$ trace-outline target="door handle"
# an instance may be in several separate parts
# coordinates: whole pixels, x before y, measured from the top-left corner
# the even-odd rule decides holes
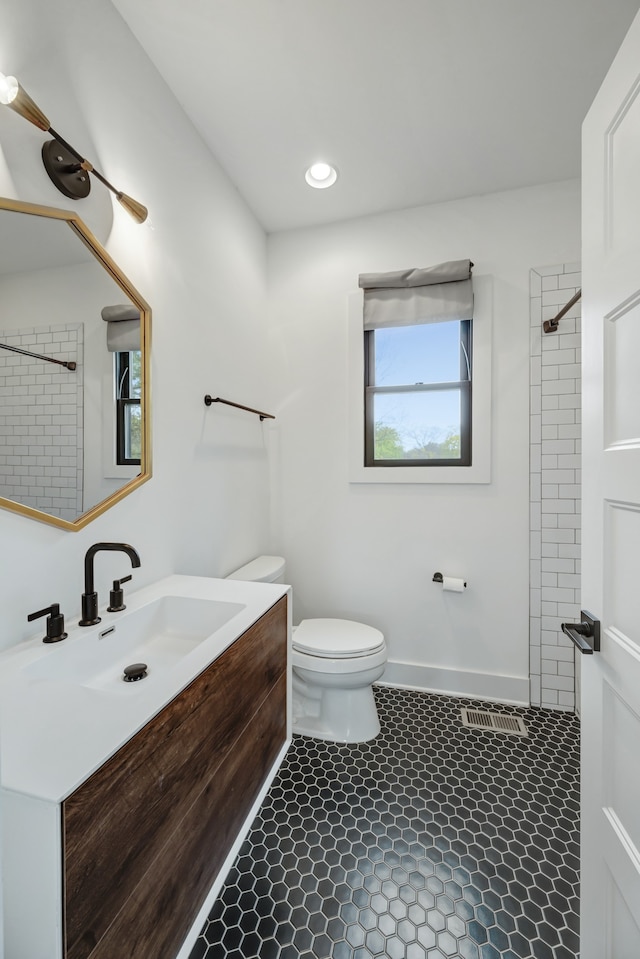
[[[581,623],[561,623],[561,630],[569,637],[582,654],[592,654],[600,651],[600,621],[591,615],[588,611],[581,610]]]

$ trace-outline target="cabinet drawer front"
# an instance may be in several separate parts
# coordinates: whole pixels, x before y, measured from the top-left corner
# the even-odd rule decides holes
[[[286,692],[286,680],[284,675],[261,704],[241,744],[232,748],[212,779],[195,800],[182,821],[155,859],[149,872],[132,892],[114,922],[91,954],[92,959],[173,959],[182,944],[280,749],[286,737],[284,701]]]
[[[286,596],[238,639],[228,649],[63,803],[66,957],[70,959],[89,958],[133,893],[144,900],[144,883],[149,883],[166,843],[187,823],[190,810],[202,795],[216,793],[218,781],[223,781],[226,764],[241,751],[246,764],[262,770],[261,740],[253,735],[253,726],[262,724],[261,708],[276,688],[279,697],[276,709],[283,713],[276,754],[285,737],[286,603]],[[200,898],[193,896],[194,876],[183,876],[188,893],[192,920],[214,877],[214,869]],[[224,822],[216,824],[216,832],[230,831]],[[252,803],[252,797],[238,820],[240,825]],[[217,867],[235,838],[233,834]]]

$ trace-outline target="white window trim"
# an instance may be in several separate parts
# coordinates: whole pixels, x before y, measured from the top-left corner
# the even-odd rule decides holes
[[[363,292],[359,291],[348,296],[349,418],[349,483],[401,484],[485,484],[491,482],[491,378],[493,293],[491,276],[473,276],[474,295],[472,401],[472,466],[434,467],[424,466],[364,467],[364,352],[363,329]]]

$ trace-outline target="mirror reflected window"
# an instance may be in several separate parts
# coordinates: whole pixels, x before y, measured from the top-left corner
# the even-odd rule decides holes
[[[141,458],[142,436],[141,400],[142,382],[141,350],[120,352],[115,354],[115,377],[116,399],[115,407],[116,423],[116,465],[140,465]]]

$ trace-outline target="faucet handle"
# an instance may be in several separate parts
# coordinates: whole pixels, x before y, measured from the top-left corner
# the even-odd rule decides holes
[[[132,579],[132,574],[129,575],[118,580],[114,580],[112,588],[110,592],[110,602],[107,611],[112,612],[125,610],[126,606],[123,601],[124,597],[121,586]]]
[[[30,622],[47,615],[46,630],[46,636],[41,640],[45,643],[54,643],[62,640],[66,638],[68,634],[64,629],[64,615],[60,613],[60,607],[57,602],[48,607],[38,611],[28,614],[27,619]]]

